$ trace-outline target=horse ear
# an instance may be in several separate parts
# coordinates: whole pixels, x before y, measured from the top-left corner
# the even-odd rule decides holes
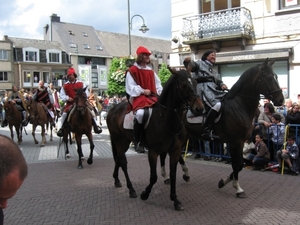
[[[271,66],[275,63],[275,62],[276,61],[272,60],[268,63],[270,67]]]
[[[183,64],[187,70],[189,63],[190,65],[191,59],[191,57],[186,57],[183,62]]]

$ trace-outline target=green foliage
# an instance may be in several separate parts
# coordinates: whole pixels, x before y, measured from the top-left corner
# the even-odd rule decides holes
[[[108,87],[107,94],[111,96],[114,95],[125,95],[125,73],[128,68],[130,65],[129,61],[130,63],[131,60],[127,57],[123,57],[121,58],[113,58],[113,59],[111,63],[108,75]]]
[[[163,87],[163,85],[164,85],[171,75],[171,73],[167,67],[168,66],[164,63],[163,62],[159,71],[158,70],[158,75],[161,81]]]

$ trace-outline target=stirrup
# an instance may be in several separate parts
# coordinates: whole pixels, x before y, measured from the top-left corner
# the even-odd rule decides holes
[[[205,133],[201,134],[201,138],[204,140],[211,141],[220,139],[220,137],[216,135],[212,134],[211,130],[209,133]]]
[[[145,153],[145,149],[144,148],[141,144],[142,143],[138,142],[135,147],[135,151],[138,153]]]

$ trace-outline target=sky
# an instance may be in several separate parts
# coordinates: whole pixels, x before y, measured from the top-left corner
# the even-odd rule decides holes
[[[0,0],[0,40],[2,40],[4,35],[8,35],[9,37],[13,37],[43,40],[43,27],[50,22],[50,17],[53,13],[57,14],[62,22],[86,25],[93,26],[96,30],[128,34],[128,0],[40,0]],[[132,18],[132,26],[131,35],[171,40],[171,0],[130,0],[130,18]],[[132,17],[137,14],[144,18],[146,26],[151,29],[144,34],[139,29],[143,22],[139,16]]]

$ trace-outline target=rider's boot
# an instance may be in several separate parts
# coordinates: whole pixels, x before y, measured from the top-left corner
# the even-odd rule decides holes
[[[23,118],[22,125],[23,126],[27,126],[29,121],[28,120],[26,111],[22,111]]]
[[[212,108],[211,108],[207,115],[206,119],[203,126],[204,126],[203,133],[202,132],[201,137],[205,140],[215,140],[219,139],[219,136],[212,134],[212,129],[214,122],[215,119],[218,113],[217,111]]]
[[[1,127],[6,127],[8,125],[8,121],[7,121],[6,117],[5,117],[1,124]]]
[[[63,137],[63,131],[65,124],[65,122],[67,117],[67,113],[63,113],[61,117],[61,122],[62,126],[61,127],[58,131],[57,134],[58,137]]]
[[[50,124],[53,128],[54,127],[56,126],[54,120],[54,119],[50,113],[48,113],[48,117],[50,118]]]
[[[145,151],[143,147],[140,142],[141,134],[143,129],[142,124],[139,124],[137,120],[138,119],[134,119],[134,130],[133,128],[134,136],[134,141],[135,151],[139,153],[144,153]]]
[[[94,118],[92,118],[92,122],[93,128],[95,133],[98,134],[102,133],[102,131],[101,127],[98,126]]]

